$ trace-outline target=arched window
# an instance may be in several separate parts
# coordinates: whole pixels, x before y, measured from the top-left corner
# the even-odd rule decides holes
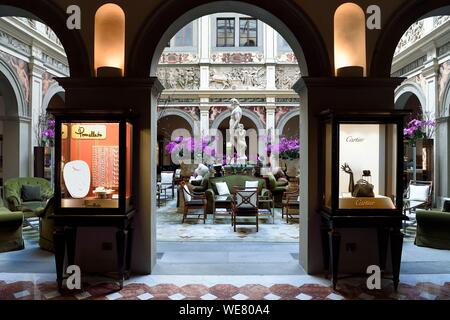
[[[123,76],[125,61],[125,14],[119,5],[109,3],[100,7],[97,11],[95,17],[95,68],[98,76]]]
[[[363,68],[363,74],[366,75],[366,33],[365,14],[361,7],[353,3],[345,3],[338,7],[335,13],[334,20],[334,53],[336,76],[341,72],[337,71],[342,68],[355,67]]]

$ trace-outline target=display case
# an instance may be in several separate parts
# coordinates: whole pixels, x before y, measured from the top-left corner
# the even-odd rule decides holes
[[[321,114],[321,136],[323,149],[321,153],[323,177],[321,188],[322,210],[333,215],[375,215],[380,214],[401,215],[403,202],[402,196],[403,192],[402,174],[403,164],[403,118],[407,112],[382,112],[365,114],[349,111],[339,113],[329,110]]]
[[[358,228],[372,228],[377,230],[378,239],[379,267],[385,272],[388,242],[390,247],[394,288],[398,287],[403,237],[401,231],[402,223],[405,218],[402,211],[403,201],[403,119],[408,113],[404,111],[385,111],[373,112],[349,110],[328,110],[320,114],[320,138],[319,159],[322,174],[319,183],[321,205],[319,211],[322,221],[321,227],[324,267],[326,274],[331,271],[333,288],[336,289],[338,277],[339,258],[341,245],[341,229]]]
[[[125,214],[133,209],[132,174],[132,163],[133,127],[131,114],[117,113],[99,114],[91,113],[70,113],[66,111],[64,115],[55,113],[55,146],[55,210],[57,214],[109,214]]]

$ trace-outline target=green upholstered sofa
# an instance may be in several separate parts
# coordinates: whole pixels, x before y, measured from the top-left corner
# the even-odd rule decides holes
[[[7,180],[4,185],[4,191],[5,197],[7,204],[9,210],[14,211],[24,211],[24,215],[30,214],[34,215],[34,211],[45,206],[46,202],[49,198],[53,196],[53,192],[49,181],[45,179],[41,178],[27,177],[21,178],[15,178]],[[25,185],[41,185],[41,191],[42,201],[34,201],[24,202],[21,196],[22,186]]]
[[[267,181],[268,185],[267,188],[269,189],[273,196],[276,208],[277,207],[281,207],[282,203],[283,195],[288,189],[289,182],[285,179],[276,179],[276,177],[271,173],[270,172],[267,176]]]
[[[246,181],[258,181],[258,191],[260,195],[265,195],[269,194],[269,190],[266,189],[266,184],[264,179],[251,176],[239,175],[233,175],[229,176],[213,178],[209,178],[203,182],[208,184],[207,189],[205,192],[207,201],[206,212],[208,214],[213,214],[215,210],[215,196],[218,195],[217,189],[215,185],[218,182],[226,182],[229,190],[232,192],[234,187],[244,187]],[[194,188],[194,191],[200,192],[199,188]]]
[[[51,197],[48,201],[45,207],[37,210],[36,215],[40,218],[39,227],[39,233],[40,231],[39,240],[39,244],[40,248],[54,253],[53,235],[55,228],[54,219],[49,218],[54,212],[54,197]]]
[[[8,208],[4,207],[3,201],[0,198],[0,252],[4,252],[11,251],[20,250],[24,248],[24,241],[22,236],[23,212],[11,212]]]
[[[429,247],[439,249],[450,249],[450,212],[443,212],[437,208],[432,210],[417,210],[416,212],[417,230],[415,242],[417,246]]]

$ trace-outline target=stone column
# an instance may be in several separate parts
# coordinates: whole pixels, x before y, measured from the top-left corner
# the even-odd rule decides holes
[[[199,106],[200,112],[200,121],[199,132],[201,136],[209,136],[210,134],[209,129],[209,113],[210,111],[209,98],[200,98],[200,108]]]
[[[268,25],[265,25],[264,30],[264,49],[266,64],[266,77],[267,81],[266,88],[269,90],[275,90],[276,88],[275,82],[276,74],[275,63],[276,65],[275,56],[275,50],[276,38],[274,29]]]
[[[199,39],[199,54],[200,60],[199,58],[200,68],[200,90],[209,89],[209,72],[210,52],[211,48],[210,25],[211,27],[210,20],[210,15],[201,17],[198,21],[199,29],[198,33]]]
[[[42,61],[40,59],[42,52],[39,48],[33,47],[31,60],[29,64],[30,74],[30,92],[29,101],[31,112],[31,123],[29,135],[30,144],[28,154],[30,155],[29,160],[29,169],[30,175],[33,175],[34,167],[33,163],[34,157],[33,147],[38,145],[41,143],[38,140],[36,129],[38,124],[39,118],[42,114],[46,112],[45,110],[42,110],[42,76],[45,71],[45,68]]]
[[[276,139],[279,137],[279,133],[277,132],[276,131],[275,114],[276,108],[275,101],[276,101],[275,97],[267,97],[266,100],[266,133],[272,142],[272,143],[276,143]],[[279,166],[279,162],[277,157],[274,157],[274,155],[271,156],[271,161],[272,167],[275,167]],[[260,154],[264,154],[264,148],[265,146],[261,144],[260,147]]]

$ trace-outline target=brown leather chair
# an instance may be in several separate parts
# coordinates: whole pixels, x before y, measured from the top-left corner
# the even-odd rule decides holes
[[[187,184],[183,180],[180,184],[181,189],[179,193],[182,198],[183,210],[183,215],[182,224],[188,217],[188,215],[196,215],[198,219],[203,219],[203,223],[205,224],[207,219],[206,208],[206,198],[205,193],[199,193],[190,191]],[[194,210],[198,211],[200,209],[204,210],[201,214],[197,213],[190,213],[189,210]],[[200,217],[203,216],[203,218]]]

